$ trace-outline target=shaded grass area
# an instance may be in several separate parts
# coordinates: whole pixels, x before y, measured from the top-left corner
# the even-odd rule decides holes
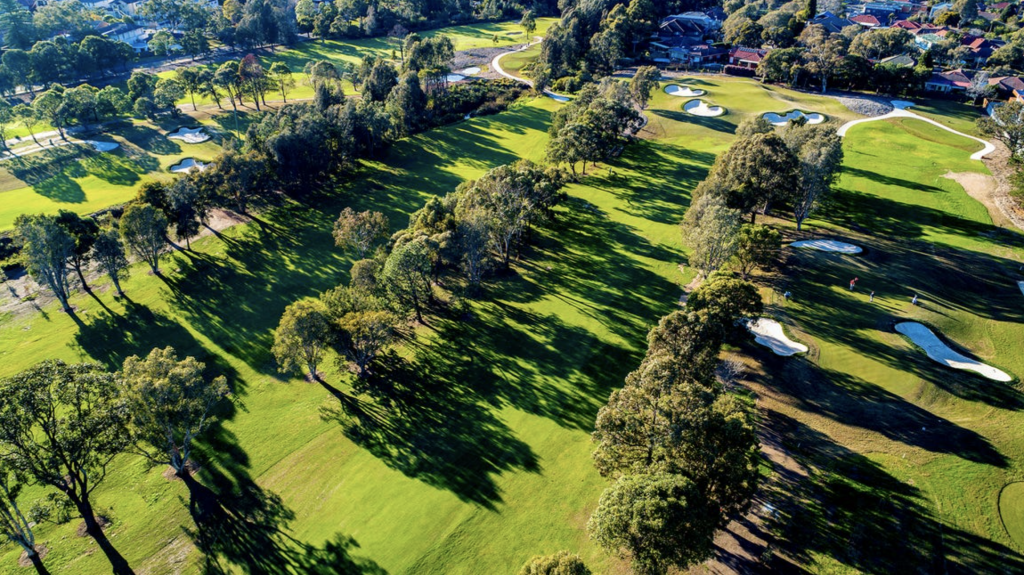
[[[920,121],[866,123],[849,132],[844,143],[847,159],[835,202],[822,215],[814,232],[864,246],[864,255],[850,256],[800,250],[788,254],[786,274],[773,289],[793,291],[791,302],[772,294],[770,312],[789,324],[812,349],[805,359],[772,358],[751,343],[741,351],[759,358],[762,367],[750,380],[761,397],[768,428],[783,435],[786,448],[810,469],[811,479],[800,481],[780,475],[767,497],[780,511],[769,523],[779,542],[778,567],[794,563],[814,572],[1015,572],[1024,569],[1022,549],[1003,528],[997,501],[1005,483],[1021,480],[1018,463],[1024,453],[1024,440],[1017,431],[1024,422],[1024,402],[1019,379],[1024,373],[1020,344],[1024,339],[1024,307],[1015,288],[1024,235],[995,228],[983,206],[940,176],[947,171],[986,171],[982,164],[967,158],[977,147],[954,135],[925,129]],[[892,325],[907,318],[933,325],[960,350],[1017,375],[1017,381],[1006,385],[938,365],[894,331]],[[847,289],[852,277],[860,277],[856,291]],[[919,294],[921,306],[910,305],[912,295]]]
[[[101,153],[84,144],[76,144],[47,148],[40,152],[0,162],[0,196],[5,200],[0,207],[0,230],[11,227],[15,218],[22,213],[54,213],[64,208],[83,214],[94,212],[132,198],[141,184],[147,181],[172,178],[168,168],[189,157],[207,161],[213,159],[221,149],[215,141],[195,145],[167,139],[165,134],[179,127],[191,125],[195,121],[187,117],[164,119],[156,123],[146,121],[126,120],[109,125],[98,139],[117,142],[121,147],[113,151]]]
[[[535,243],[510,276],[496,279],[469,319],[437,317],[387,365],[404,387],[401,417],[378,413],[374,426],[320,417],[321,407],[335,412],[340,404],[330,390],[276,373],[269,351],[272,330],[287,303],[345,282],[349,262],[332,247],[331,224],[341,207],[384,209],[396,229],[430,195],[448,193],[460,182],[522,155],[540,160],[553,102],[546,97],[499,115],[464,122],[398,143],[380,163],[368,163],[341,196],[282,206],[253,223],[195,243],[197,252],[166,257],[161,278],[138,269],[125,286],[130,300],[114,300],[102,285],[95,297],[77,296],[74,318],[53,311],[16,319],[0,327],[0,346],[9,372],[54,355],[70,359],[88,357],[114,364],[153,345],[171,345],[212,362],[234,382],[236,406],[224,414],[224,424],[204,442],[198,479],[212,494],[172,482],[127,456],[97,494],[100,507],[109,511],[124,554],[138,568],[162,572],[177,553],[195,570],[206,560],[194,548],[206,549],[221,563],[254,572],[276,560],[295,569],[320,569],[318,559],[341,550],[365,572],[468,573],[513,571],[530,556],[566,548],[578,550],[596,570],[607,571],[611,560],[588,540],[583,526],[604,484],[591,465],[589,433],[595,412],[640,357],[647,329],[674,306],[678,295],[676,223],[709,155],[691,155],[673,144],[641,143],[614,167],[569,188],[571,196],[551,226],[534,231]],[[51,562],[93,574],[107,569],[101,557],[81,555],[89,542],[68,538]],[[347,393],[349,376],[325,365],[328,385]],[[635,177],[652,181],[644,197],[625,185]],[[43,536],[57,541],[71,526],[45,529]],[[215,529],[200,518],[221,517],[226,525]],[[664,159],[650,168],[643,161],[651,154]],[[348,572],[334,566],[322,573]]]

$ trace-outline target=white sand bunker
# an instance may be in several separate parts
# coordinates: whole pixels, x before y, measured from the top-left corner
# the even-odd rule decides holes
[[[941,340],[925,325],[915,322],[901,322],[895,326],[896,331],[910,338],[914,344],[924,349],[929,357],[935,361],[953,368],[976,372],[989,379],[1002,382],[1012,381],[1012,377],[1001,370],[966,357],[953,350]]]
[[[808,347],[790,339],[786,336],[780,323],[775,320],[767,318],[759,318],[755,321],[746,320],[745,326],[755,337],[756,342],[769,348],[776,354],[782,356],[791,356],[798,353],[804,353],[808,352]]]
[[[698,89],[694,89],[688,86],[683,86],[672,84],[665,87],[665,92],[669,95],[683,97],[693,97],[702,96],[708,93],[704,90]]]
[[[446,81],[452,83],[459,82],[465,80],[466,76],[461,74],[455,73],[451,73],[446,75]]]
[[[790,121],[801,117],[806,119],[807,124],[819,124],[825,121],[825,116],[819,113],[811,112],[806,113],[800,110],[794,110],[782,115],[772,112],[763,114],[763,117],[769,122],[776,126],[784,126]]]
[[[481,71],[481,67],[472,66],[457,71],[457,74],[465,76],[473,76],[479,74]]]
[[[114,150],[120,147],[120,144],[113,142],[108,142],[89,140],[85,140],[84,143],[93,147],[96,151],[103,152],[109,152]]]
[[[692,115],[706,117],[716,117],[725,114],[725,109],[719,106],[709,106],[705,101],[696,99],[686,102],[683,106],[683,110]]]
[[[185,158],[180,162],[170,167],[170,171],[173,173],[185,173],[197,169],[201,172],[203,170],[209,165],[193,158]]]
[[[834,240],[803,240],[791,243],[790,247],[815,249],[821,251],[851,254],[861,253],[863,250],[861,247],[851,244]]]
[[[552,99],[559,102],[567,102],[571,100],[571,98],[567,96],[549,92],[546,92],[546,95]]]
[[[1024,293],[1024,281],[1018,281],[1017,283],[1022,293],[1023,295]]]
[[[912,102],[900,100],[892,100],[891,103],[895,109],[903,110],[911,107],[916,105]]]
[[[182,127],[166,136],[170,139],[178,139],[190,144],[196,144],[205,142],[210,139],[210,135],[206,133],[203,127],[190,129]]]

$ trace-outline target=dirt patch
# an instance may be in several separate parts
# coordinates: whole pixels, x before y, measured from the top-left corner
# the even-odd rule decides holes
[[[96,522],[100,525],[101,529],[105,529],[111,525],[110,520],[105,517],[100,515],[96,515],[95,518]],[[84,537],[88,536],[87,528],[85,523],[83,520],[76,529],[76,536],[80,537]]]
[[[960,183],[970,195],[983,203],[988,208],[994,222],[998,225],[1005,227],[1014,226],[1024,231],[1024,210],[1009,194],[1011,189],[1010,180],[1014,173],[1014,168],[1009,164],[1010,154],[1008,148],[1000,142],[995,141],[996,150],[982,160],[994,177],[995,184],[988,188],[987,197],[991,199],[987,201],[975,196],[966,184]],[[950,173],[945,176],[960,182],[958,175]],[[990,203],[995,206],[1001,217],[997,219],[993,209],[989,207]],[[1001,221],[1010,223],[1004,225]]]
[[[962,186],[969,196],[983,204],[986,208],[995,225],[1002,227],[1012,227],[1016,225],[1024,229],[1024,222],[1018,223],[1013,220],[1010,213],[1001,208],[997,200],[998,181],[994,176],[972,172],[965,172],[961,173],[947,172],[943,177],[953,180]]]
[[[702,280],[702,277],[698,275],[689,283],[683,288],[683,293],[681,294],[678,303],[680,307],[685,306],[689,296],[700,284]],[[681,264],[679,268],[682,273],[685,273],[684,266]]]
[[[28,557],[27,552],[23,551],[19,557],[18,564],[21,567],[32,567],[32,562]],[[34,548],[40,560],[44,559],[48,553],[48,548],[44,545],[40,544],[36,544]]]

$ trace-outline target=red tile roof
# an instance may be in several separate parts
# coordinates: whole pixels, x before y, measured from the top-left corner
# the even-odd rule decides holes
[[[881,23],[876,17],[869,14],[862,14],[849,19],[852,21],[859,24],[866,26],[872,27],[876,27],[881,25]]]

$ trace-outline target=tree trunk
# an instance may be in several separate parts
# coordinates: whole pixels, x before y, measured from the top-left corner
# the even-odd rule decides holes
[[[39,575],[51,575],[43,563],[37,552],[36,553],[34,549],[30,552],[26,551],[27,557],[31,562],[36,571]]]
[[[195,101],[194,94],[195,96],[194,92],[190,92],[191,102],[193,106],[194,111],[197,111],[197,107]]]
[[[124,297],[124,293],[121,287],[118,279],[116,274],[109,274],[118,296]]]
[[[86,526],[86,531],[97,543],[111,564],[114,575],[135,575],[128,563],[124,558],[109,541],[103,532],[101,527],[95,518],[95,514],[90,502],[86,499],[79,499],[75,496],[72,500],[81,514]]]
[[[77,274],[81,282],[83,289],[87,292],[91,292],[91,290],[87,283],[82,270],[82,266],[79,264],[74,266]]]

